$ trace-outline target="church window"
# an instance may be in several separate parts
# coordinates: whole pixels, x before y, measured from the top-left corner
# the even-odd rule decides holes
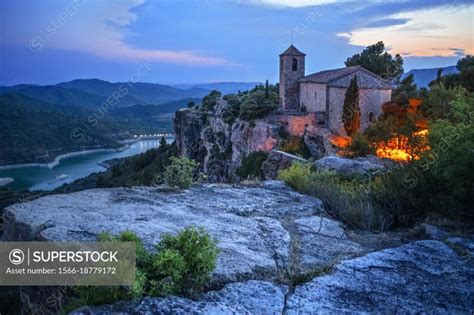
[[[314,98],[317,99],[317,91],[315,91],[314,94]]]
[[[292,71],[297,71],[298,66],[298,62],[296,58],[293,58],[292,61]]]

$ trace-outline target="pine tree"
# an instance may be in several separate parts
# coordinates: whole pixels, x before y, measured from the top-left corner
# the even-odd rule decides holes
[[[343,108],[342,119],[347,135],[352,138],[357,132],[360,126],[360,118],[359,97],[359,93],[356,76],[354,76],[345,94],[345,98]]]

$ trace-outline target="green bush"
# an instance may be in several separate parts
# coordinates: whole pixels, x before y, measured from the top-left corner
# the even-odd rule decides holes
[[[211,237],[203,228],[195,228],[191,227],[184,230],[175,236],[168,234],[163,235],[162,239],[156,247],[158,252],[153,259],[154,279],[151,290],[154,295],[173,294],[182,294],[186,296],[195,297],[199,292],[203,290],[205,283],[209,280],[211,273],[215,268],[218,251],[216,240]]]
[[[314,196],[322,200],[327,211],[348,225],[357,228],[367,230],[386,230],[393,224],[393,216],[375,203],[373,197],[374,191],[379,188],[372,180],[363,178],[343,176],[327,171],[313,171],[310,164],[306,164],[294,163],[291,167],[280,172],[279,179],[283,180],[290,187],[300,192]]]
[[[353,157],[364,157],[368,155],[373,154],[375,153],[374,146],[372,146],[366,135],[359,133],[357,133],[353,138],[350,146],[349,147],[349,155]]]
[[[256,152],[251,152],[248,156],[244,157],[242,161],[242,165],[236,170],[236,173],[240,178],[245,179],[251,178],[252,179],[262,179],[263,177],[262,166],[263,162],[267,159],[268,153],[261,151],[254,151]]]
[[[171,157],[171,164],[166,167],[164,173],[163,172],[164,181],[168,186],[173,187],[177,187],[183,189],[190,187],[194,181],[194,172],[197,166],[197,163],[185,157],[175,158],[177,157]]]
[[[178,294],[190,297],[196,297],[203,289],[216,265],[216,261],[218,253],[217,242],[202,228],[188,227],[175,236],[168,234],[163,235],[160,242],[156,246],[157,252],[153,255],[146,250],[140,238],[134,232],[126,231],[116,236],[106,232],[97,235],[100,242],[134,242],[136,246],[136,278],[133,286],[79,286],[73,288],[73,297],[69,298],[65,310],[68,312],[84,305],[94,306],[138,298],[145,295],[164,296],[170,294]]]
[[[116,236],[106,232],[100,233],[97,238],[100,242],[134,242],[136,246],[136,268],[135,281],[134,285],[130,287],[124,286],[78,286],[73,288],[74,297],[67,302],[66,311],[71,311],[81,306],[86,305],[94,306],[113,303],[117,301],[129,300],[135,298],[141,297],[145,292],[147,285],[147,273],[151,260],[151,255],[146,251],[140,238],[134,233],[130,231],[126,231]]]
[[[216,90],[212,90],[209,95],[205,96],[202,100],[202,103],[200,109],[204,111],[212,111],[217,103],[222,94],[218,91]]]

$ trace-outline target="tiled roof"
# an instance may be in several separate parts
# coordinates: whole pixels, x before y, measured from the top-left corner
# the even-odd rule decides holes
[[[327,84],[328,86],[341,87],[347,88],[349,86],[351,79],[355,76],[357,76],[357,81],[359,88],[388,89],[392,88],[390,82],[371,72],[360,66],[352,66],[354,67],[349,67],[319,72],[306,76],[298,81],[303,82],[307,82]]]
[[[283,52],[280,56],[284,55],[301,56],[305,56],[305,54],[300,51],[295,47],[293,45],[289,45],[291,46]]]

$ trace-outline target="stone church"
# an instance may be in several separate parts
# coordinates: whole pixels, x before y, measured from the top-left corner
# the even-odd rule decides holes
[[[383,103],[390,100],[392,88],[391,84],[379,76],[359,66],[323,71],[308,75],[305,74],[305,54],[301,52],[292,45],[280,55],[280,72],[279,87],[281,112],[291,116],[306,113],[314,127],[321,128],[327,128],[333,134],[345,135],[342,119],[342,111],[346,91],[353,77],[356,76],[359,89],[359,106],[361,113],[361,130],[365,130],[371,122],[378,118],[382,111],[381,107]]]

